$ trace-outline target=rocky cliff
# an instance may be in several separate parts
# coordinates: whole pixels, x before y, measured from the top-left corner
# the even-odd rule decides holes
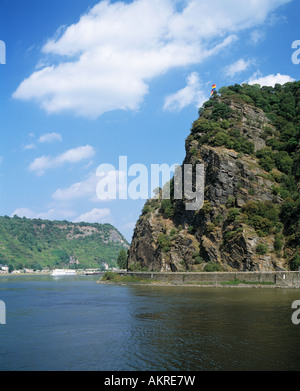
[[[283,205],[293,201],[294,213],[299,216],[299,177],[296,173],[298,162],[295,157],[299,152],[299,126],[296,132],[296,140],[293,151],[283,155],[282,149],[274,148],[274,139],[283,144],[281,130],[276,123],[280,115],[275,116],[275,107],[271,106],[273,117],[260,108],[253,96],[240,91],[224,89],[224,93],[216,95],[199,110],[199,117],[194,123],[186,142],[186,156],[183,164],[205,164],[205,182],[204,203],[201,209],[187,212],[185,200],[175,200],[171,194],[170,200],[158,198],[148,200],[136,225],[129,253],[128,262],[128,270],[173,271],[265,271],[290,269],[292,260],[294,269],[299,259],[299,220],[292,227],[293,232],[289,232],[293,221],[286,226],[282,211]],[[282,182],[288,182],[287,178],[295,182],[297,196]],[[273,98],[271,94],[281,96],[283,91],[267,90],[268,102]],[[268,166],[268,156],[275,164]],[[296,90],[300,91],[298,82]],[[170,188],[174,187],[173,179]],[[294,103],[297,108],[297,98]]]

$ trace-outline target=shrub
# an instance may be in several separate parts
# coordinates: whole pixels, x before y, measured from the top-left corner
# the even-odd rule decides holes
[[[269,234],[271,230],[279,221],[279,211],[278,207],[271,202],[268,201],[264,202],[259,202],[251,201],[241,207],[246,216],[246,222],[250,225],[254,227],[257,233],[261,236],[265,236]]]
[[[232,109],[228,106],[223,103],[217,103],[213,105],[215,106],[214,107],[212,111],[211,118],[212,119],[216,120],[221,119],[227,119],[229,118],[231,113],[232,113]]]
[[[221,271],[221,266],[219,264],[212,261],[210,261],[205,265],[204,270],[206,272],[216,272]]]
[[[115,279],[116,278],[116,274],[112,272],[108,272],[104,273],[101,279],[101,280],[106,281],[111,281]]]
[[[206,229],[208,233],[211,232],[213,232],[215,228],[215,224],[210,222],[208,223],[207,224]]]
[[[147,204],[145,204],[142,211],[142,215],[146,215],[146,214],[151,212],[151,207]]]
[[[203,258],[201,257],[199,252],[197,252],[193,254],[192,257],[195,265],[196,265],[200,264],[204,262]]]
[[[281,151],[274,154],[275,164],[276,162],[276,167],[281,171],[288,175],[291,173],[293,165],[293,159],[289,156],[288,152],[284,151]]]
[[[158,245],[161,250],[166,253],[170,251],[171,247],[171,240],[169,236],[165,234],[160,234],[158,238]]]
[[[290,262],[290,269],[293,271],[297,271],[299,269],[300,265],[300,259],[299,254],[296,254],[292,259]]]
[[[239,216],[240,212],[240,209],[236,208],[230,208],[229,211],[227,220],[230,222],[232,222],[236,221],[238,216]]]
[[[269,148],[264,148],[258,151],[257,150],[256,156],[259,160],[259,163],[261,167],[265,170],[269,172],[270,171],[274,168],[276,167],[273,151]]]
[[[204,262],[203,258],[199,256],[196,256],[194,259],[194,264],[197,265],[198,265]]]
[[[233,196],[229,196],[226,202],[226,206],[227,208],[231,208],[235,206],[235,197]]]
[[[189,226],[188,228],[188,232],[189,234],[193,234],[194,232],[194,227],[193,226]]]
[[[206,214],[210,213],[211,209],[212,211],[212,206],[209,201],[205,200],[203,203],[202,209],[201,210]]]
[[[213,223],[216,227],[217,226],[224,220],[224,216],[223,215],[219,213],[215,219],[214,219]]]
[[[275,237],[274,246],[274,250],[276,251],[280,251],[282,249],[283,245],[282,236],[280,235],[276,235]]]
[[[174,208],[172,203],[170,199],[163,199],[161,203],[161,210],[162,212],[167,218],[172,219],[174,216]]]
[[[260,255],[265,255],[268,251],[268,246],[264,244],[261,243],[257,245],[256,249],[256,253]]]
[[[175,235],[177,231],[176,230],[175,228],[172,228],[170,232],[170,235],[173,236]]]

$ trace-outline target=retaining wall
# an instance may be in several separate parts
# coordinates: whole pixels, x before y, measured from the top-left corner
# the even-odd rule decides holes
[[[194,283],[213,283],[217,284],[223,282],[227,282],[237,280],[256,283],[260,282],[263,283],[272,283],[277,286],[284,287],[300,287],[300,271],[293,272],[289,271],[281,271],[279,272],[214,272],[210,273],[206,272],[198,272],[200,273],[192,272],[161,273],[155,272],[128,272],[118,273],[122,275],[137,276],[141,278],[177,284]]]

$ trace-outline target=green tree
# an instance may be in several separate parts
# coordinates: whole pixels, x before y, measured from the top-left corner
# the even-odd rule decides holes
[[[117,263],[120,269],[126,269],[127,267],[127,252],[123,249],[122,248],[117,259]]]
[[[11,273],[15,270],[13,265],[11,264],[9,264],[8,267],[8,272]]]

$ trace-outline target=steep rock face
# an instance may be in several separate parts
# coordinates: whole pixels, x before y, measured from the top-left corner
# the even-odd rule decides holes
[[[216,146],[201,144],[203,133],[194,131],[193,136],[186,139],[186,157],[183,164],[205,164],[205,199],[203,207],[196,211],[187,211],[184,200],[167,201],[159,199],[152,199],[147,201],[142,214],[137,222],[128,256],[128,268],[132,270],[171,271],[202,271],[213,265],[220,270],[261,271],[287,269],[288,265],[283,257],[283,252],[274,251],[276,231],[271,229],[266,234],[263,225],[269,223],[268,219],[260,218],[259,223],[252,219],[251,211],[255,207],[265,205],[275,213],[276,206],[282,201],[280,197],[274,194],[273,187],[275,182],[270,175],[260,167],[254,154],[239,153],[232,149]],[[226,104],[231,110],[230,116],[231,126],[252,143],[255,151],[265,147],[264,129],[267,125],[271,128],[268,119],[262,110],[247,104],[239,103],[228,100]]]

